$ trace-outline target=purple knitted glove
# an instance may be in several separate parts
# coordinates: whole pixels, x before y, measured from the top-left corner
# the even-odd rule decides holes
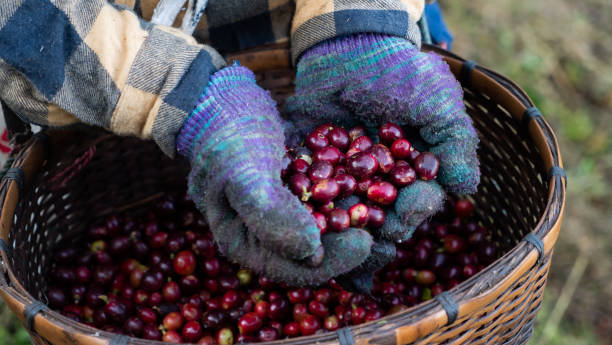
[[[306,131],[321,123],[328,122],[349,126],[362,122],[374,128],[387,121],[418,129],[420,135],[429,145],[428,150],[436,155],[441,162],[437,180],[443,188],[434,181],[415,183],[400,190],[392,219],[381,230],[379,237],[395,241],[407,239],[421,222],[434,214],[442,205],[445,195],[444,190],[460,194],[476,192],[480,179],[479,165],[476,152],[478,139],[470,118],[465,111],[461,87],[450,71],[448,65],[438,56],[432,53],[422,53],[415,46],[405,39],[377,34],[360,34],[322,42],[305,53],[299,61],[296,83],[296,94],[288,100],[285,111],[296,127]]]
[[[372,242],[371,237],[363,231],[356,229],[321,240],[318,229],[313,218],[294,195],[283,186],[280,178],[281,162],[285,152],[283,131],[276,105],[267,92],[256,85],[253,73],[244,67],[234,66],[222,69],[211,76],[209,83],[197,106],[186,120],[177,139],[177,151],[188,158],[191,164],[188,193],[201,211],[205,212],[219,248],[228,258],[261,274],[294,285],[317,284],[325,282],[330,278],[348,271],[360,264],[369,253]],[[319,258],[324,251],[323,261],[316,267],[306,266],[305,258],[312,263],[313,256]]]

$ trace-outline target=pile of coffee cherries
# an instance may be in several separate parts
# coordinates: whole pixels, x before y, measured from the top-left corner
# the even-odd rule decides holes
[[[244,342],[259,342],[310,335],[376,320],[382,317],[408,308],[430,298],[472,276],[497,257],[497,249],[486,230],[470,219],[474,206],[469,200],[449,201],[442,212],[416,230],[413,238],[398,245],[396,259],[376,274],[372,296],[348,292],[332,280],[323,286],[295,288],[256,275],[247,269],[232,264],[218,253],[209,230],[202,216],[184,196],[166,195],[138,217],[129,213],[109,216],[102,222],[90,228],[85,237],[63,245],[56,250],[46,292],[49,306],[72,319],[103,330],[151,340],[161,340],[174,343],[229,344]]]
[[[108,216],[104,221],[89,228],[86,235],[57,247],[50,272],[46,296],[49,306],[74,320],[103,330],[151,340],[160,340],[173,343],[226,344],[269,341],[310,335],[372,321],[408,308],[432,297],[474,275],[498,257],[498,250],[487,231],[471,219],[475,206],[467,199],[449,199],[440,213],[418,227],[412,238],[397,245],[396,259],[376,273],[372,295],[357,294],[345,290],[333,279],[323,286],[294,288],[254,274],[247,269],[233,264],[219,254],[204,218],[185,194],[173,195],[167,194],[145,209]],[[372,229],[382,226],[385,220],[385,208],[393,205],[397,196],[397,189],[408,185],[417,179],[430,180],[436,177],[439,164],[435,156],[427,152],[420,153],[411,146],[400,127],[389,123],[380,126],[376,145],[361,126],[348,130],[328,124],[320,126],[306,137],[305,146],[289,150],[281,176],[291,191],[301,199],[314,216],[321,231],[343,231],[351,226]],[[347,211],[334,206],[334,202],[354,194],[361,200]]]
[[[420,152],[413,148],[407,139],[401,127],[392,123],[385,123],[379,128],[378,135],[370,139],[363,126],[357,126],[347,131],[342,127],[329,124],[320,125],[305,137],[304,146],[289,150],[281,176],[294,195],[298,196],[315,218],[317,225],[322,233],[329,231],[341,232],[351,227],[374,229],[382,226],[385,220],[385,208],[393,205],[397,197],[398,189],[409,185],[417,179],[430,180],[436,177],[439,166],[438,159],[430,152]],[[362,200],[346,210],[335,206],[334,202],[355,194]]]

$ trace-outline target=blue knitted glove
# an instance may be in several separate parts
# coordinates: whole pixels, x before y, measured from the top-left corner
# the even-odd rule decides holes
[[[347,126],[363,123],[376,128],[386,121],[416,129],[429,146],[428,150],[438,157],[440,164],[437,180],[416,182],[400,190],[394,212],[388,212],[387,221],[378,234],[380,238],[396,241],[407,239],[421,222],[435,214],[442,206],[446,191],[462,194],[475,192],[480,180],[479,164],[476,153],[478,138],[464,107],[461,87],[441,58],[433,53],[421,53],[415,46],[405,39],[375,34],[360,34],[322,42],[305,53],[298,63],[295,95],[288,100],[285,110],[291,122],[304,133],[318,124],[329,122]]]
[[[369,253],[372,242],[371,236],[362,230],[352,229],[344,233],[327,235],[322,239],[313,218],[294,195],[282,185],[280,177],[282,158],[285,152],[283,130],[275,103],[266,91],[256,85],[253,73],[244,67],[234,66],[222,69],[211,76],[209,83],[197,106],[186,120],[177,138],[177,151],[188,158],[191,164],[188,193],[200,210],[206,214],[215,239],[221,251],[231,260],[269,278],[297,286],[308,284],[320,284],[359,265]],[[313,259],[319,259],[324,252],[323,261]]]

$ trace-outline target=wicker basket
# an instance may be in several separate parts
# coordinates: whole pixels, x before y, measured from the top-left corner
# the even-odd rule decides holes
[[[559,150],[553,132],[522,90],[504,77],[443,51],[438,51],[446,60],[464,87],[466,105],[481,138],[479,153],[483,175],[478,194],[474,197],[479,221],[494,232],[494,239],[505,255],[473,277],[434,299],[378,321],[343,329],[339,332],[279,341],[283,344],[406,344],[463,343],[486,344],[525,344],[532,333],[535,317],[540,307],[554,244],[558,238],[565,199],[565,182]],[[151,143],[132,138],[120,138],[104,132],[88,130],[52,131],[33,137],[17,155],[12,168],[2,181],[0,187],[1,214],[0,219],[1,256],[0,293],[7,304],[31,333],[33,342],[39,344],[144,344],[149,342],[97,330],[75,322],[44,307],[45,278],[56,243],[62,241],[77,241],[89,224],[112,212],[117,212],[154,198],[160,191],[185,188],[186,162],[171,162]],[[232,56],[257,72],[260,84],[269,89],[280,102],[291,93],[294,74],[290,67],[288,50],[280,45]],[[83,159],[91,159],[77,174],[75,167]]]

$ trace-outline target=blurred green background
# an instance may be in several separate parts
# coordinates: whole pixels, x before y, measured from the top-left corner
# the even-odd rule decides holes
[[[585,0],[581,1],[561,0],[494,0],[451,1],[441,0],[445,17],[455,37],[454,52],[505,75],[522,86],[531,97],[555,130],[560,143],[568,178],[567,204],[562,230],[554,255],[543,306],[537,318],[536,330],[530,344],[580,345],[585,344],[612,344],[612,233],[608,227],[612,222],[612,112],[612,2],[608,0]],[[0,301],[0,345],[29,345],[27,334]]]

